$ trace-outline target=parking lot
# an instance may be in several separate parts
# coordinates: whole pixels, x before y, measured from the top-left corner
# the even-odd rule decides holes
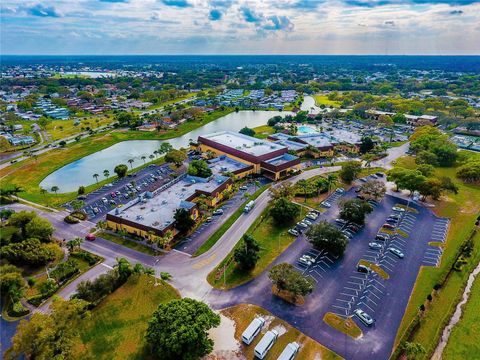
[[[374,206],[374,211],[367,216],[365,226],[352,236],[344,256],[338,260],[327,253],[313,249],[302,233],[293,244],[274,263],[289,262],[305,276],[313,278],[317,286],[301,310],[290,307],[280,300],[267,296],[263,299],[251,299],[258,305],[263,306],[272,312],[293,324],[305,333],[348,359],[387,359],[393,346],[394,340],[416,279],[421,266],[435,266],[440,255],[435,247],[430,246],[429,242],[444,239],[448,231],[448,220],[438,218],[429,210],[414,203],[409,203],[410,211],[393,211],[398,203],[406,207],[407,201],[387,194],[382,201]],[[364,333],[362,339],[357,341],[341,334],[322,321],[324,314],[330,312],[345,316],[353,316],[356,309],[361,309],[374,319],[373,326],[365,326],[356,315],[352,317]],[[353,189],[344,194],[336,194],[328,199],[331,205],[316,221],[326,220],[334,224],[338,214],[338,201],[342,198],[354,198],[356,194]],[[381,267],[388,275],[388,280],[373,271],[366,273],[356,271],[360,260],[365,260]],[[268,276],[253,282],[249,286],[258,292],[258,286],[269,286]],[[383,226],[392,214],[395,222],[391,221],[392,229]],[[390,235],[386,241],[376,240],[377,234]],[[380,242],[380,247],[375,249],[370,248],[370,242]],[[403,254],[403,258],[390,252],[391,247]],[[237,292],[249,292],[246,285]],[[299,261],[302,257],[309,261]],[[425,259],[434,259],[427,263]]]
[[[171,174],[173,172],[168,165],[149,165],[149,166],[135,173],[131,174],[124,178],[116,180],[86,195],[84,201],[85,205],[82,209],[88,216],[90,220],[95,222],[101,220],[112,208],[123,205],[139,194],[147,190],[150,186],[154,186],[158,187],[172,180]],[[72,209],[68,203],[63,205],[68,209]]]

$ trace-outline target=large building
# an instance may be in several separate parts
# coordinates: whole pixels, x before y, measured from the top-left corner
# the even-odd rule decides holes
[[[300,159],[293,155],[289,154],[286,146],[259,139],[238,133],[228,131],[224,131],[203,136],[199,136],[196,144],[192,145],[195,149],[204,153],[212,153],[217,156],[224,155],[248,165],[252,166],[251,173],[261,174],[273,180],[277,180],[288,175],[289,173],[298,169],[300,164]]]
[[[109,212],[106,217],[108,227],[117,231],[121,230],[146,239],[151,239],[164,236],[168,230],[176,234],[174,215],[177,209],[182,208],[188,210],[194,220],[199,216],[199,210],[196,202],[201,196],[209,206],[214,206],[223,199],[225,189],[229,191],[232,186],[231,178],[217,174],[207,178],[201,178],[184,174],[153,191],[147,191],[121,208],[116,208]]]

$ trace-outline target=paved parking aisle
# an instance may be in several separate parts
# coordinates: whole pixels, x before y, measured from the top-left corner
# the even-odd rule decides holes
[[[437,218],[433,226],[431,236],[430,235],[431,242],[441,243],[445,242],[447,237],[450,223],[450,220],[445,218]],[[433,266],[438,267],[443,253],[443,248],[438,246],[429,246],[425,253],[423,260],[422,265],[427,266]]]

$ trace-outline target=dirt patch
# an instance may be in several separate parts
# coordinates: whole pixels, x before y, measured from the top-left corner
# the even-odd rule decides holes
[[[235,360],[246,359],[242,352],[240,344],[235,338],[235,333],[236,327],[234,321],[220,313],[221,322],[219,326],[210,330],[209,333],[210,338],[214,341],[214,345],[212,353],[202,359],[214,360],[233,359]]]

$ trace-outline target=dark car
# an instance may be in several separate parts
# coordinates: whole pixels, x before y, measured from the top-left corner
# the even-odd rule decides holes
[[[388,223],[384,223],[382,226],[382,227],[390,230],[394,230],[395,228],[396,227]]]

